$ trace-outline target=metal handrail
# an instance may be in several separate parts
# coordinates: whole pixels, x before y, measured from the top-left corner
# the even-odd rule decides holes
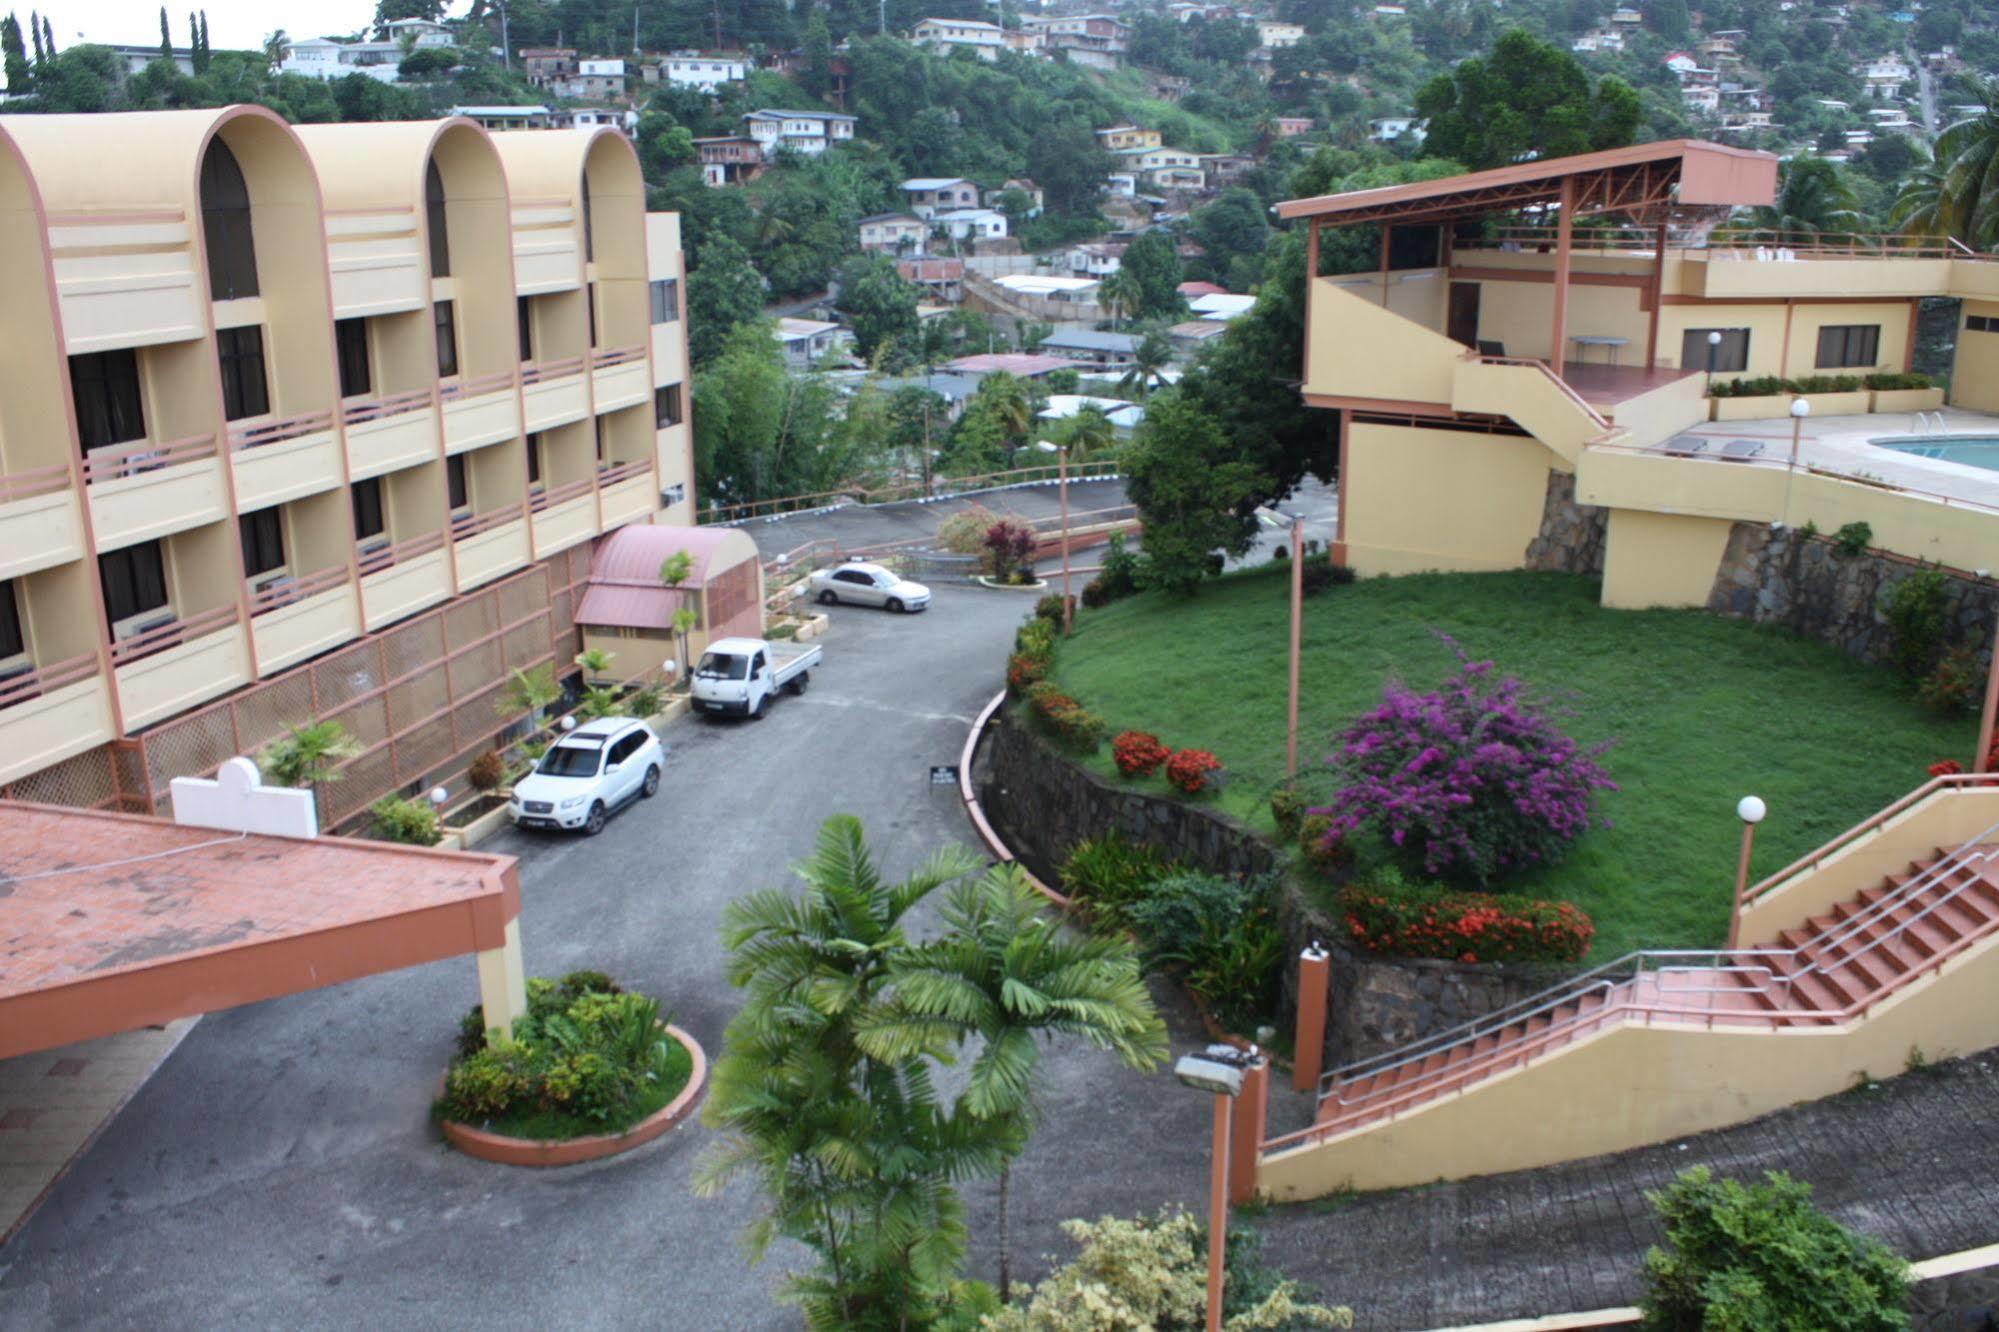
[[[613,485],[650,471],[652,464],[649,460],[636,460],[610,464],[597,474],[597,482],[600,487]]]
[[[239,451],[284,441],[329,428],[332,422],[332,410],[328,408],[254,425],[231,425],[228,430],[229,446],[232,451]]]
[[[586,358],[580,355],[549,362],[524,363],[520,369],[521,383],[525,386],[542,383],[552,379],[579,373],[584,369]]]
[[[90,449],[83,459],[83,473],[87,485],[120,478],[214,456],[218,451],[217,435],[208,432],[158,444],[147,441],[136,441]]]
[[[25,672],[0,678],[0,709],[5,709],[41,696],[46,693],[96,675],[99,669],[99,657],[93,652],[36,667]]]
[[[350,568],[343,564],[300,576],[277,579],[257,589],[249,598],[250,612],[253,617],[294,604],[344,584],[350,580]]]
[[[557,505],[590,493],[595,483],[593,478],[587,478],[531,493],[529,500],[530,512],[538,513]]]
[[[1531,367],[1536,369],[1578,408],[1585,413],[1600,430],[1609,431],[1612,424],[1560,376],[1556,374],[1549,362],[1536,358],[1488,355],[1473,350],[1465,352],[1460,359],[1477,361],[1487,364]]]
[[[645,352],[644,344],[633,344],[627,346],[609,349],[593,350],[589,357],[594,368],[605,368],[637,361],[643,359]]]
[[[110,653],[114,665],[123,665],[194,638],[202,637],[239,621],[239,608],[234,602],[186,617],[181,617],[112,643]]]
[[[0,475],[0,503],[10,503],[39,496],[68,488],[71,480],[69,466],[65,463]]]
[[[405,541],[357,552],[357,564],[359,572],[364,577],[443,547],[445,536],[441,531],[431,531]]]
[[[431,404],[433,393],[428,388],[408,391],[368,401],[343,409],[343,419],[347,425],[361,424],[418,410]]]
[[[502,526],[509,522],[519,521],[523,515],[518,507],[510,506],[479,514],[473,514],[454,517],[451,522],[452,540],[462,540]]]
[[[1888,821],[1943,790],[1988,785],[1994,780],[1992,774],[1963,773],[1938,776],[1918,787],[1860,823],[1855,825],[1749,888],[1743,898],[1744,907],[1753,904],[1796,874],[1808,868],[1815,870],[1831,855],[1884,825]]]
[[[445,403],[512,387],[517,373],[513,368],[471,377],[462,377],[440,382],[439,394]]]

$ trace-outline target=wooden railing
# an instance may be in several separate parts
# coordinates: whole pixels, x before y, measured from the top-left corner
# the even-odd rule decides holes
[[[440,383],[439,396],[445,403],[513,387],[516,371],[510,369],[469,377],[460,377]]]
[[[523,515],[519,507],[508,506],[485,513],[454,516],[451,523],[451,533],[453,540],[463,540],[500,527],[510,522],[520,521]]]
[[[332,409],[323,409],[256,425],[230,425],[228,433],[231,451],[239,451],[285,441],[330,428],[332,421]]]
[[[529,493],[529,512],[538,513],[552,507],[590,493],[595,485],[595,478],[587,478]]]
[[[348,425],[361,424],[418,410],[431,405],[433,393],[428,389],[416,389],[357,404],[344,409],[343,418]]]
[[[288,606],[346,583],[350,576],[350,569],[343,564],[298,577],[288,577],[275,579],[254,591],[250,597],[250,612],[253,617]]]
[[[149,441],[135,441],[92,449],[84,456],[83,469],[86,485],[156,470],[213,456],[218,452],[217,436],[211,433],[191,436],[157,445]]]
[[[586,357],[579,355],[554,361],[529,363],[522,366],[520,373],[523,386],[533,385],[579,373],[583,370]]]
[[[631,461],[609,463],[598,472],[597,481],[600,486],[610,486],[650,471],[652,464],[649,460]]]
[[[593,366],[600,369],[635,362],[643,359],[645,355],[645,348],[641,343],[628,346],[593,351],[590,358]]]
[[[8,474],[0,474],[0,503],[11,503],[69,488],[70,483],[70,469],[66,463]]]
[[[99,668],[99,659],[95,653],[89,653],[0,678],[0,710],[32,700],[57,689],[97,675]]]
[[[445,540],[443,532],[431,531],[401,542],[357,551],[357,563],[360,574],[364,577],[432,552],[441,548]]]
[[[126,665],[145,657],[213,633],[238,622],[240,609],[232,603],[149,628],[142,632],[114,642],[111,646],[111,656],[114,666]]]

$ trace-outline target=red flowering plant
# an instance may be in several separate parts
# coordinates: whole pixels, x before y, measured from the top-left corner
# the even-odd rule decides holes
[[[1045,681],[1030,686],[1026,691],[1029,703],[1035,718],[1065,746],[1082,753],[1093,752],[1101,742],[1106,726],[1102,719],[1089,712],[1052,682]]]
[[[1328,805],[1311,810],[1329,817],[1325,840],[1335,843],[1365,828],[1408,853],[1425,873],[1481,884],[1558,859],[1590,825],[1593,794],[1618,788],[1597,760],[1611,742],[1586,748],[1562,733],[1514,677],[1494,677],[1492,662],[1472,662],[1447,637],[1461,668],[1434,691],[1421,694],[1393,680],[1383,688],[1382,701],[1339,735],[1330,758],[1339,785]]]
[[[1150,776],[1171,757],[1172,751],[1151,733],[1126,729],[1112,740],[1112,756],[1121,774],[1128,778],[1144,778]]]
[[[1337,899],[1354,946],[1373,953],[1464,962],[1577,962],[1585,956],[1594,934],[1593,920],[1575,905],[1515,896],[1403,887],[1391,871],[1374,886],[1355,882],[1340,889]]]
[[[994,580],[1003,583],[1027,584],[1033,582],[1032,555],[1035,539],[1032,529],[1018,519],[1008,518],[998,521],[988,528],[982,542]]]
[[[1176,788],[1185,794],[1194,795],[1209,787],[1220,785],[1224,772],[1223,766],[1213,753],[1204,750],[1180,749],[1165,760],[1167,780]]]

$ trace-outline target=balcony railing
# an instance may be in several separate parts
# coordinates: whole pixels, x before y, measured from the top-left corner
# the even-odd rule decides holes
[[[229,444],[232,451],[239,451],[288,440],[330,428],[332,421],[332,409],[323,409],[258,424],[234,425],[229,426]]]
[[[28,499],[68,488],[70,484],[70,468],[65,464],[58,464],[10,474],[0,474],[0,505]]]
[[[454,515],[451,524],[451,533],[453,540],[463,540],[521,519],[522,513],[518,507],[509,506],[481,514]]]
[[[542,383],[549,380],[579,373],[583,370],[586,357],[580,355],[555,361],[528,363],[521,366],[521,381],[524,386]]]
[[[595,483],[594,478],[585,478],[581,480],[529,493],[529,507],[531,512],[538,513],[591,492]]]
[[[195,435],[164,443],[136,441],[91,449],[84,457],[83,470],[86,485],[120,478],[214,456],[218,448],[217,436],[211,433]]]
[[[344,421],[350,425],[361,424],[418,410],[430,405],[433,393],[428,389],[417,389],[357,404],[343,410]]]
[[[603,487],[607,487],[651,471],[652,463],[648,460],[633,461],[608,463],[601,468],[597,477],[598,484]]]
[[[33,700],[55,690],[97,675],[100,661],[95,653],[89,653],[0,678],[0,710]]]
[[[434,531],[425,533],[402,542],[358,550],[357,559],[359,573],[364,577],[420,557],[442,548],[445,538],[443,533]]]
[[[439,389],[440,398],[446,402],[477,396],[512,387],[516,372],[510,369],[469,377],[462,377],[442,382]]]
[[[1708,231],[1667,229],[1666,249],[1704,258],[1788,257],[1801,260],[1839,258],[1999,259],[1970,249],[1955,239],[1905,234],[1774,231],[1745,227],[1723,227]],[[1652,252],[1658,245],[1657,231],[1643,228],[1579,226],[1572,235],[1572,249],[1577,253]],[[1558,239],[1555,227],[1514,226],[1502,227],[1470,249],[1514,248],[1553,251]]]
[[[594,368],[603,368],[635,362],[643,359],[645,355],[645,348],[641,343],[623,347],[597,350],[592,352],[590,358]]]
[[[239,621],[239,608],[233,603],[182,618],[175,618],[114,642],[111,646],[111,656],[114,667],[127,665],[146,657],[207,635]]]
[[[282,608],[344,584],[349,580],[350,571],[346,565],[338,565],[302,576],[277,578],[257,589],[250,596],[250,612],[253,617]]]

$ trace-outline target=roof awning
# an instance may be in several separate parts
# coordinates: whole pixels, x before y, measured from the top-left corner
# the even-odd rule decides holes
[[[1696,140],[1670,140],[1561,158],[1538,160],[1438,180],[1287,201],[1277,205],[1278,216],[1334,225],[1439,223],[1531,206],[1559,203],[1569,189],[1575,215],[1603,212],[1654,214],[1668,208],[1769,205],[1775,196],[1778,159],[1770,154]]]

